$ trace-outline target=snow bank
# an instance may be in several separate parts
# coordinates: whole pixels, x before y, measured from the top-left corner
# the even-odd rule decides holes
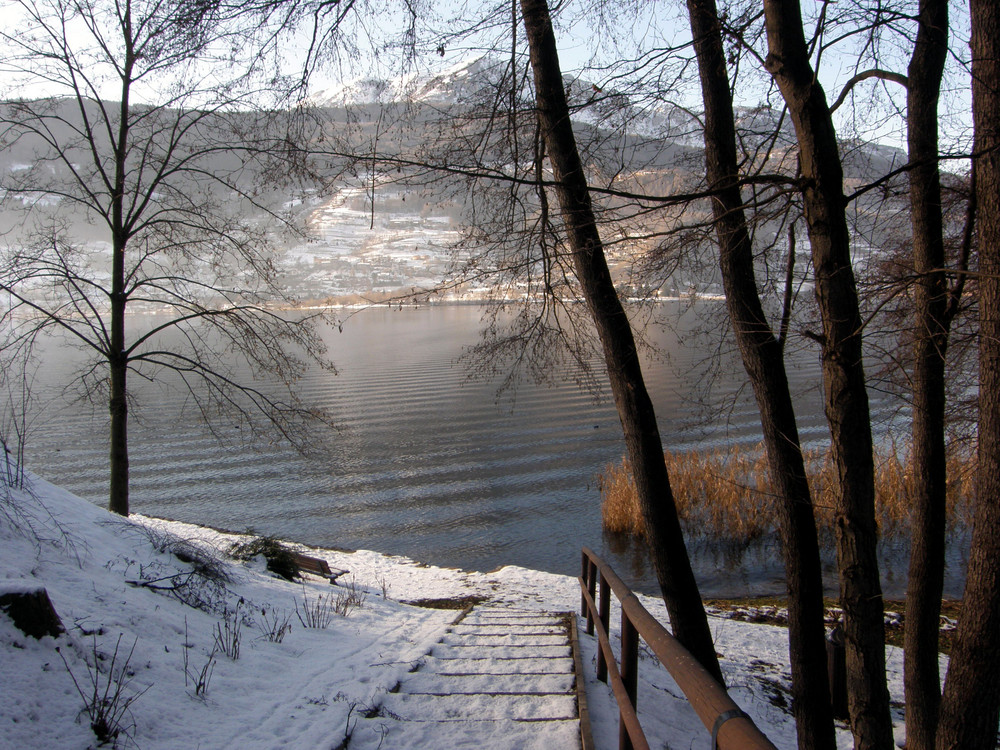
[[[349,572],[336,587],[317,577],[290,583],[269,573],[260,559],[243,564],[225,554],[238,537],[202,527],[142,517],[119,518],[34,476],[28,489],[0,494],[0,519],[0,591],[45,588],[68,633],[56,639],[26,637],[0,612],[0,748],[88,747],[96,744],[84,697],[108,689],[127,703],[119,721],[118,746],[168,750],[180,747],[254,749],[337,747],[362,713],[379,706],[387,693],[438,641],[457,612],[407,605],[418,600],[483,598],[491,605],[555,611],[576,610],[580,600],[575,579],[513,567],[482,573],[430,567],[408,559],[367,551],[303,550]],[[712,618],[717,645],[733,696],[780,748],[796,746],[787,704],[787,636],[782,628]],[[669,676],[646,651],[640,664],[640,715],[653,747],[707,747],[709,738]],[[588,693],[598,747],[617,747],[617,713],[609,688],[592,680],[595,642],[583,634],[585,668],[591,672]],[[295,612],[346,590],[352,584],[363,603],[321,629],[304,628]],[[889,651],[893,698],[901,694],[901,654]],[[239,659],[232,660],[221,651],[239,632]],[[665,622],[664,608],[656,600],[644,599],[648,608]],[[291,629],[276,643],[273,634],[286,621]],[[840,731],[840,746],[851,747],[849,734]]]

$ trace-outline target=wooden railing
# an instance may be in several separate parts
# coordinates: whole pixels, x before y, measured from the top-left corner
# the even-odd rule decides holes
[[[624,750],[648,750],[649,746],[636,715],[638,644],[641,637],[674,679],[711,735],[712,750],[776,750],[774,746],[730,697],[726,691],[662,625],[650,614],[610,567],[588,548],[582,549],[581,592],[581,614],[587,617],[586,633],[598,636],[597,678],[605,683],[609,680],[620,711],[619,746]],[[620,601],[622,616],[620,662],[616,661],[609,637],[610,595],[612,590]]]

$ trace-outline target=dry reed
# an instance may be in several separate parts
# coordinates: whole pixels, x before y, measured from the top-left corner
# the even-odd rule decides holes
[[[760,445],[752,449],[736,446],[725,449],[679,453],[666,452],[665,456],[680,519],[690,534],[721,543],[746,547],[778,530],[778,503],[771,486],[765,453]],[[917,477],[910,467],[909,455],[900,458],[898,452],[881,452],[876,453],[875,504],[879,535],[884,538],[900,537],[909,531],[909,510]],[[602,497],[602,521],[606,531],[645,536],[645,528],[638,508],[635,485],[627,460],[608,466],[597,478]],[[949,529],[970,528],[975,488],[975,454],[967,451],[949,451],[947,509]],[[834,527],[834,490],[836,486],[836,469],[827,452],[806,452],[806,464],[819,530],[832,534]]]

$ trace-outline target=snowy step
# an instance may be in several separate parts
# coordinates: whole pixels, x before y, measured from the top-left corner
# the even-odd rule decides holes
[[[447,675],[416,672],[408,676],[401,684],[401,690],[408,694],[428,693],[433,694],[500,693],[568,693],[574,688],[574,676],[570,673],[555,674],[511,673],[506,674],[478,673]]]
[[[426,659],[422,670],[432,670],[437,673],[450,675],[473,674],[546,674],[560,672],[573,673],[573,662],[569,656],[561,658],[532,658],[510,659],[474,658]]]
[[[517,623],[528,624],[561,625],[564,621],[562,616],[545,613],[537,613],[514,610],[497,610],[493,611],[472,611],[460,624],[467,625],[475,623],[494,624],[513,624]]]
[[[395,692],[385,695],[373,717],[358,722],[349,744],[349,750],[425,748],[489,748],[493,750],[546,750],[580,747],[580,729],[573,655],[566,617],[557,614],[479,607],[451,626],[441,639],[420,662],[416,670],[402,679]]]
[[[512,633],[497,633],[483,634],[476,632],[454,632],[445,636],[442,643],[446,645],[465,646],[490,646],[494,647],[507,646],[533,647],[538,646],[564,646],[566,642],[565,634],[537,634],[516,632]]]
[[[494,613],[477,613],[473,611],[459,624],[463,626],[478,625],[511,626],[517,625],[526,626],[561,626],[565,623],[562,617],[543,613],[529,613],[513,611],[501,611]]]
[[[575,696],[568,694],[521,694],[515,695],[478,693],[472,694],[436,695],[399,693],[385,695],[380,714],[405,721],[420,722],[466,721],[470,719],[511,719],[517,721],[562,720],[577,718]]]
[[[435,646],[432,651],[432,655],[439,659],[467,659],[473,656],[486,659],[528,659],[564,657],[571,657],[571,649],[568,643],[557,645],[509,645],[455,644],[443,643]]]
[[[528,623],[519,623],[513,626],[509,624],[490,622],[467,623],[463,621],[452,628],[453,632],[468,635],[477,635],[481,636],[492,635],[506,635],[510,633],[513,627],[517,633],[524,635],[544,635],[565,636],[565,628],[564,624]]]
[[[430,722],[392,722],[376,719],[356,728],[349,746],[350,750],[434,750],[438,749],[457,750],[476,750],[504,748],[516,748],[520,750],[552,750],[579,747],[579,722],[575,720],[540,722],[494,721],[472,720],[465,722],[434,723]]]

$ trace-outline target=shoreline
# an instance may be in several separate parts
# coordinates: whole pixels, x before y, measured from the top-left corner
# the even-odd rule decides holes
[[[742,596],[703,596],[702,600],[708,615],[755,624],[766,624],[787,628],[787,595],[751,594]],[[381,557],[394,564],[412,565],[417,568],[431,568],[468,577],[487,577],[499,574],[506,568],[525,570],[537,575],[568,577],[563,574],[521,567],[514,564],[502,564],[489,571],[470,570],[457,567],[439,565],[407,556],[374,550],[316,546],[294,540],[274,537],[278,541],[304,553],[316,553],[335,560],[341,565],[348,561],[341,557],[356,555]],[[886,629],[885,645],[903,648],[905,599],[886,597],[883,601]],[[939,653],[950,654],[953,636],[962,604],[962,599],[943,598],[942,603]],[[481,595],[471,594],[462,596],[400,599],[401,603],[432,609],[460,609],[474,599],[478,603],[489,600]],[[236,532],[207,525],[136,513],[129,516],[140,521],[150,521],[170,526],[196,528],[224,536],[243,539],[256,534],[250,530]],[[841,609],[836,598],[824,596],[825,619],[830,628],[838,622]],[[634,593],[659,601],[659,595],[640,591]]]

